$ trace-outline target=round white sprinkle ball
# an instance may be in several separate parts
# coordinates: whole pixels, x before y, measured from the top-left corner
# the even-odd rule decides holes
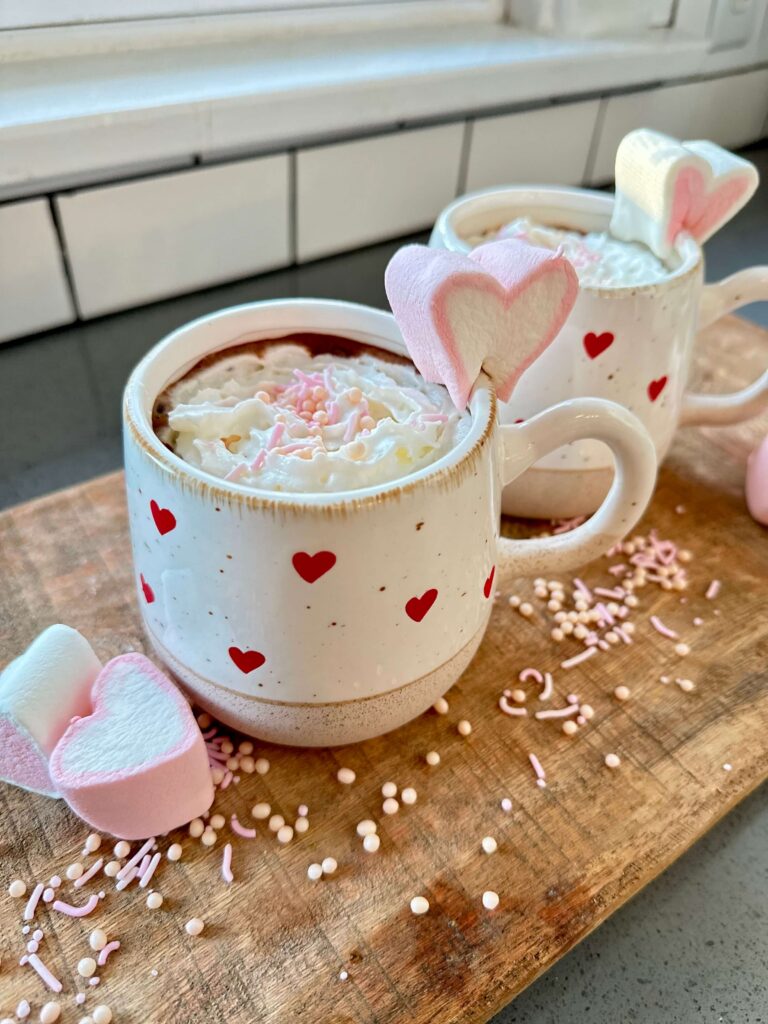
[[[270,830],[276,833],[285,824],[285,820],[283,816],[278,814],[274,814],[269,818],[268,826]]]
[[[429,911],[429,902],[424,896],[414,896],[410,902],[410,910],[416,915],[423,915]]]
[[[369,853],[373,853],[378,851],[380,846],[380,837],[375,833],[365,834],[363,841],[363,846],[365,851]]]
[[[467,720],[460,720],[457,726],[457,730],[461,736],[466,737],[470,735],[472,731],[471,723]]]
[[[433,705],[433,708],[438,714],[443,715],[447,714],[449,710],[449,705],[447,701],[444,697],[439,697]]]
[[[491,854],[497,851],[498,845],[494,837],[490,836],[484,836],[481,842],[482,849],[487,854]]]
[[[94,929],[89,936],[89,945],[91,949],[98,952],[102,950],[106,945],[108,940],[107,935],[103,929]]]
[[[383,812],[388,815],[393,815],[397,813],[399,809],[399,804],[397,800],[391,797],[389,797],[383,801],[382,808]]]
[[[201,837],[201,843],[207,847],[212,847],[217,841],[218,835],[212,828],[206,828]]]
[[[102,840],[100,835],[93,833],[87,837],[85,844],[85,849],[88,853],[92,853],[96,851],[100,848]]]
[[[377,832],[377,826],[376,822],[370,819],[364,819],[357,824],[356,831],[359,836],[364,837]]]
[[[188,935],[193,936],[198,936],[204,931],[204,922],[198,918],[191,918],[185,925],[185,930]]]
[[[294,829],[289,825],[284,825],[277,830],[277,839],[280,843],[285,844],[289,843],[293,839],[294,833]]]
[[[412,805],[416,803],[417,799],[417,791],[412,787],[406,787],[401,792],[401,802],[407,805]]]
[[[307,817],[301,816],[296,819],[294,826],[294,831],[298,834],[303,834],[308,830],[309,826],[309,821]]]
[[[104,874],[108,877],[115,878],[121,869],[121,862],[114,860],[107,863],[104,867]]]
[[[264,820],[270,817],[271,812],[271,808],[270,804],[262,802],[254,805],[251,812],[253,818],[259,820]]]
[[[618,685],[614,690],[614,695],[618,700],[622,701],[626,701],[630,696],[630,690],[627,686],[623,685]]]
[[[440,755],[437,751],[429,751],[425,756],[426,763],[431,766],[435,766],[439,765],[441,760]]]
[[[260,775],[264,775],[268,773],[270,769],[270,762],[265,758],[258,758],[255,763],[255,768],[256,772]]]
[[[209,823],[211,827],[216,830],[219,830],[223,828],[225,824],[225,819],[223,815],[218,813],[211,816]]]
[[[94,1009],[91,1014],[94,1024],[110,1024],[113,1015],[111,1009],[105,1004],[99,1004]]]
[[[76,862],[69,865],[66,870],[66,876],[68,880],[76,880],[84,873],[83,864]]]
[[[564,734],[570,736],[575,735],[578,731],[578,726],[576,722],[572,720],[566,720],[562,726],[562,730]]]
[[[24,896],[27,890],[26,884],[20,879],[15,879],[10,884],[8,890],[11,897],[15,898],[19,898]]]
[[[59,1019],[61,1012],[61,1007],[57,1002],[51,1001],[42,1006],[39,1017],[41,1024],[54,1024]]]
[[[307,875],[310,880],[315,881],[319,880],[322,877],[323,873],[322,865],[318,863],[311,863],[307,870]]]
[[[152,910],[159,909],[163,903],[163,898],[161,893],[152,891],[147,897],[146,904],[148,908]]]
[[[188,830],[190,836],[194,838],[199,838],[202,836],[205,829],[205,825],[201,818],[195,818],[189,823]]]
[[[337,862],[333,857],[325,857],[321,864],[323,874],[328,875],[335,873],[338,867]]]
[[[619,756],[614,753],[610,753],[605,755],[604,762],[607,767],[613,769],[618,767],[621,762]]]
[[[383,797],[388,798],[395,797],[398,791],[398,787],[394,782],[388,781],[383,784],[381,788],[381,793]]]
[[[495,910],[499,904],[499,897],[497,893],[491,890],[483,892],[482,902],[485,909],[490,910]]]
[[[173,843],[169,848],[167,852],[167,859],[173,862],[178,862],[182,856],[182,846],[177,843]]]
[[[678,655],[682,657],[686,656],[690,653],[690,649],[689,645],[683,642],[675,644],[675,651]]]
[[[123,859],[127,857],[130,852],[131,848],[130,844],[126,840],[122,840],[114,845],[114,856],[118,859]]]
[[[587,704],[582,704],[579,709],[580,713],[585,719],[590,720],[594,717],[595,712],[591,705]]]
[[[505,797],[501,799],[500,805],[502,810],[508,813],[512,810],[512,803],[511,798]]]
[[[85,957],[80,960],[77,966],[77,971],[80,976],[86,978],[92,977],[96,971],[97,965],[95,960],[91,957]]]
[[[356,774],[352,769],[345,767],[340,767],[337,773],[337,778],[340,783],[347,785],[354,783],[356,779]]]

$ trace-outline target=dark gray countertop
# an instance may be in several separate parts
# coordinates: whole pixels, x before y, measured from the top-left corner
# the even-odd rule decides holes
[[[745,801],[672,867],[555,966],[494,1019],[497,1024],[768,1024],[768,787],[764,787]],[[0,508],[114,469],[121,464],[120,396],[127,374],[142,354],[169,330],[203,313],[242,302],[289,296],[333,297],[385,307],[382,277],[386,261],[401,242],[389,243],[65,328],[0,347]],[[765,261],[768,250],[768,186],[763,188],[744,211],[707,245],[708,276],[714,280],[751,263]],[[768,145],[745,154],[768,174]],[[768,311],[758,306],[742,312],[768,327]]]

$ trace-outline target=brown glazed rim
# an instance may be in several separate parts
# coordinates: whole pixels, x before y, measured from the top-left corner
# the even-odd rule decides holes
[[[217,504],[244,508],[303,514],[316,511],[323,515],[341,516],[397,499],[422,487],[438,486],[448,491],[473,471],[483,449],[493,432],[497,417],[497,401],[493,384],[484,372],[473,387],[468,407],[473,420],[468,435],[453,449],[433,464],[413,474],[377,487],[329,494],[326,499],[322,494],[303,494],[258,490],[225,482],[193,467],[167,448],[155,434],[148,416],[142,411],[139,419],[132,408],[139,404],[136,392],[140,391],[139,373],[150,363],[157,349],[171,338],[199,322],[195,321],[163,339],[144,357],[132,373],[126,386],[123,403],[124,427],[131,439],[163,474],[176,480],[182,489]],[[310,303],[316,300],[277,300],[272,302],[248,304],[254,307]],[[363,306],[339,301],[328,303],[341,309],[381,313]],[[340,335],[356,333],[354,328],[340,326],[334,332]],[[315,329],[305,324],[295,330]],[[365,343],[377,347],[374,337]],[[222,345],[213,345],[211,351],[221,350]],[[212,316],[230,312],[225,309]],[[320,333],[330,333],[324,327]]]

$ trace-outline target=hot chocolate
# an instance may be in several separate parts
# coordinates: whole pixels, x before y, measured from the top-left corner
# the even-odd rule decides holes
[[[237,345],[205,358],[159,396],[154,406],[153,425],[160,439],[183,460],[216,477],[256,489],[298,493],[341,492],[387,483],[405,477],[437,461],[457,444],[470,427],[470,416],[456,412],[443,386],[426,383],[408,360],[339,336],[296,334],[279,338]]]

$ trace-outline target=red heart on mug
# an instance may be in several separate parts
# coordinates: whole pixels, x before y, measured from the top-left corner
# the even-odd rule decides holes
[[[648,385],[647,392],[651,402],[655,402],[666,386],[668,379],[666,375],[651,381]]]
[[[146,601],[149,605],[155,601],[155,595],[153,590],[149,583],[145,579],[141,573],[140,578],[141,587]]]
[[[336,562],[336,557],[334,553],[324,550],[311,555],[305,552],[296,552],[292,558],[292,563],[296,571],[303,580],[308,583],[313,583],[333,568]]]
[[[612,345],[615,339],[613,332],[606,331],[599,334],[592,332],[585,334],[583,340],[583,344],[586,352],[590,359],[595,359]]]
[[[490,574],[486,579],[484,583],[483,590],[484,595],[486,599],[490,596],[492,590],[493,582],[495,574],[495,564],[491,570]]]
[[[245,674],[247,674],[261,667],[265,662],[265,657],[261,652],[254,650],[242,650],[235,646],[231,646],[228,652],[231,659],[238,668]]]
[[[155,524],[161,536],[166,534],[173,530],[177,524],[176,519],[172,512],[166,508],[161,508],[153,498],[150,502],[150,509]]]
[[[415,622],[421,622],[434,603],[438,594],[438,590],[434,588],[430,588],[419,597],[413,597],[405,604],[405,610],[408,616]]]

